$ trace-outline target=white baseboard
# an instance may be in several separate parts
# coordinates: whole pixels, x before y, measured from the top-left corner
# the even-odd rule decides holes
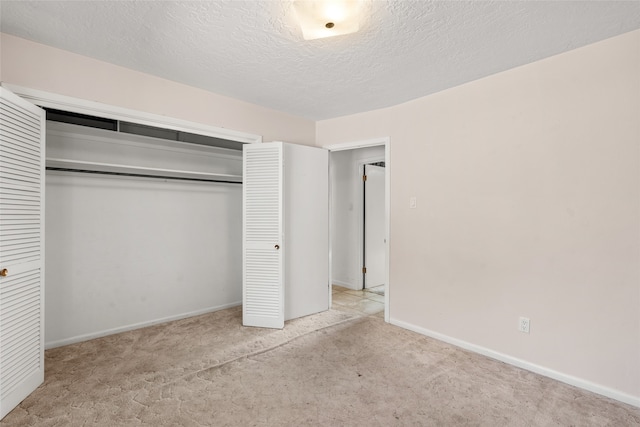
[[[339,280],[332,279],[332,283],[335,285],[337,285],[350,289],[355,290],[359,290],[359,288],[357,286],[357,285],[347,282]]]
[[[406,322],[391,318],[389,323],[453,345],[506,363],[559,381],[610,398],[614,399],[633,406],[640,407],[640,397],[638,397],[579,378],[569,375],[507,355],[500,353],[490,349],[435,332]]]
[[[94,332],[50,342],[45,342],[45,349],[49,349],[77,343],[110,335],[125,332],[150,326],[191,317],[241,305],[241,301],[231,303],[190,312],[147,321],[101,331]]]

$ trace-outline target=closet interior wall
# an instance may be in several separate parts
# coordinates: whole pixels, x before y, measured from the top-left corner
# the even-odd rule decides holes
[[[242,297],[242,255],[241,250],[242,186],[236,183],[200,182],[170,179],[104,175],[48,170],[46,176],[46,285],[45,303],[46,347],[50,348],[169,320],[195,315],[240,304]],[[242,175],[242,152],[125,134],[61,123],[47,122],[47,158],[120,165],[132,167],[178,170],[206,174]]]

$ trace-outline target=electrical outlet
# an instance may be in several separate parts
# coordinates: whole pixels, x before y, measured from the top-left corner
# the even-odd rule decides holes
[[[525,333],[529,333],[530,329],[530,319],[525,317],[520,317],[518,327],[519,331]]]

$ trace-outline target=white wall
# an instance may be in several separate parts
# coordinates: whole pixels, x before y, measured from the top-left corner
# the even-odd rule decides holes
[[[189,86],[33,42],[0,32],[0,74],[3,82],[38,90],[169,117],[263,136],[263,141],[278,140],[313,146],[315,139],[315,123],[312,121],[209,92]]]
[[[350,150],[330,152],[331,204],[331,225],[332,283],[338,285],[353,289],[362,289],[361,259],[362,233],[361,227],[362,205],[362,180],[359,165],[366,161],[379,161],[385,158],[385,146],[376,146]]]
[[[171,319],[179,318],[240,304],[242,299],[241,250],[242,186],[237,184],[186,182],[171,180],[106,176],[50,171],[46,174],[46,203],[45,207],[46,253],[45,336],[48,348]],[[47,137],[48,157],[197,171],[242,174],[241,153],[165,141],[49,122]]]
[[[391,108],[319,122],[317,126],[318,146],[389,136],[391,143],[390,316],[394,323],[460,344],[640,406],[640,31],[636,31]],[[518,315],[531,318],[531,334],[524,334],[517,331]],[[418,209],[409,209],[409,197],[418,197]]]

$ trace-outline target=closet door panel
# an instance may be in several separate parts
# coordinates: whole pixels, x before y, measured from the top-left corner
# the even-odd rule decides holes
[[[328,310],[329,306],[329,234],[328,151],[320,148],[291,144],[284,144],[284,234],[287,251],[284,268],[286,277],[285,292],[285,320],[293,319]]]
[[[0,418],[4,417],[39,385],[44,381],[44,158],[44,111],[0,87],[0,377]]]
[[[284,282],[283,261],[285,249],[282,241],[283,221],[283,190],[282,186],[283,172],[283,154],[282,143],[245,144],[243,162],[243,325],[274,328],[284,328]]]

